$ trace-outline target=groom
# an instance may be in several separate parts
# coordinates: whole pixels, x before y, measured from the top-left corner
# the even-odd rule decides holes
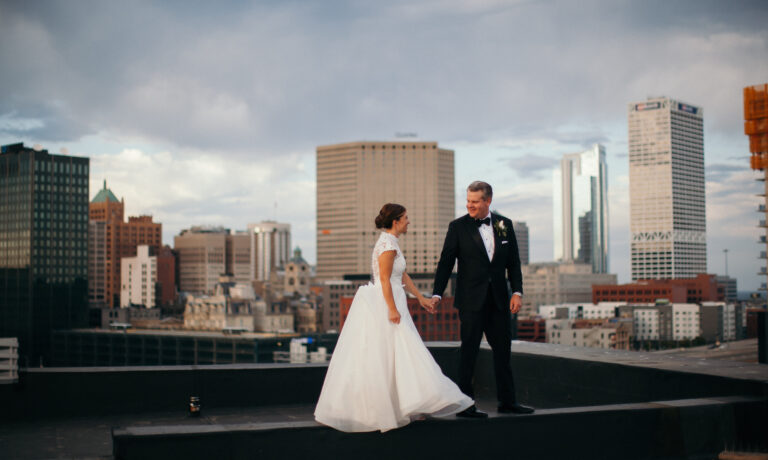
[[[535,409],[517,404],[510,361],[511,350],[511,314],[519,311],[522,304],[522,276],[518,248],[511,220],[489,212],[492,196],[492,187],[485,182],[475,181],[468,186],[466,206],[469,213],[450,223],[436,272],[433,295],[433,306],[439,302],[449,280],[454,264],[458,260],[455,300],[455,306],[459,309],[461,342],[458,384],[461,391],[474,399],[472,380],[480,343],[484,333],[492,350],[496,380],[499,413],[532,413]],[[473,406],[456,415],[461,417],[484,418],[488,415]],[[513,294],[510,298],[506,279],[510,282]]]

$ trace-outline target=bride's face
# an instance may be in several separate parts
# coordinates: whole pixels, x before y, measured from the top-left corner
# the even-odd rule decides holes
[[[407,229],[410,222],[408,218],[407,212],[393,222],[393,229],[399,234],[403,234],[407,233]]]

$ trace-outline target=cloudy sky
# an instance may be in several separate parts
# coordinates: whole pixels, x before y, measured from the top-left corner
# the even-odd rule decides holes
[[[704,108],[709,273],[725,273],[725,248],[730,275],[738,277],[740,290],[754,290],[761,284],[756,206],[761,185],[748,167],[748,141],[743,132],[742,87],[768,81],[768,1],[492,1],[451,0],[327,1],[147,1],[111,2],[74,0],[36,2],[0,1],[0,144],[19,142],[91,158],[91,196],[95,195],[105,179],[115,194],[125,198],[128,214],[151,214],[163,224],[165,244],[182,229],[201,223],[245,229],[247,223],[270,219],[292,223],[294,242],[315,262],[315,148],[319,145],[360,140],[389,140],[406,131],[456,151],[457,214],[462,213],[464,186],[474,179],[485,179],[495,187],[494,209],[530,225],[532,261],[552,260],[551,172],[560,157],[599,142],[607,147],[609,169],[611,269],[623,283],[629,281],[627,104],[662,94]]]

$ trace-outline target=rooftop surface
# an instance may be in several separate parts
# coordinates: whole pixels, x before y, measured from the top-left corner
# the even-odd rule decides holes
[[[423,420],[389,433],[342,434],[314,422],[312,414],[327,365],[254,364],[199,366],[155,366],[111,368],[55,368],[22,370],[19,385],[0,385],[0,422],[0,453],[2,458],[238,458],[360,458],[485,456],[496,458],[578,458],[583,454],[595,458],[713,458],[729,446],[767,452],[764,428],[768,423],[768,365],[660,354],[604,350],[522,342],[514,342],[512,361],[519,401],[537,407],[535,415],[496,415],[491,355],[486,345],[481,352],[476,377],[479,407],[491,414],[486,422],[452,418]],[[452,377],[458,359],[457,343],[435,342],[427,344],[446,374]],[[187,404],[191,395],[201,397],[201,417],[188,417]],[[451,441],[464,436],[481,443],[469,449]]]
[[[751,363],[758,363],[758,340],[754,338],[732,342],[726,342],[717,347],[707,345],[696,347],[677,349],[671,349],[654,352],[654,354],[671,355],[681,357],[688,359],[711,359],[737,361]]]

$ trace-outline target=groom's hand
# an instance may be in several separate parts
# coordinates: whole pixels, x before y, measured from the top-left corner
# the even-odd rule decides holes
[[[522,300],[520,295],[516,294],[515,294],[511,297],[510,302],[510,312],[514,314],[519,312],[522,306]]]
[[[433,299],[429,299],[423,298],[420,300],[420,304],[428,313],[433,314],[435,312]]]

